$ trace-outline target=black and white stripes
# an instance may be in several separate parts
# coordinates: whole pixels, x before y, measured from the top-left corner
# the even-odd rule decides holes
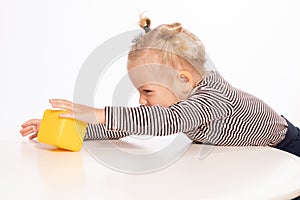
[[[164,136],[181,132],[186,133],[188,137],[195,141],[219,145],[250,146],[254,145],[267,146],[274,146],[280,142],[284,137],[287,130],[287,125],[286,121],[266,104],[254,96],[233,87],[220,76],[218,72],[212,72],[198,84],[187,100],[182,101],[167,108],[159,106],[123,107],[106,107],[106,125],[98,124],[88,124],[87,133],[85,139],[116,139],[133,134],[140,135]]]

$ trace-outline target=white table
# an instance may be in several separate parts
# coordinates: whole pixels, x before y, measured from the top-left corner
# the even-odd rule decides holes
[[[151,138],[126,138],[120,141],[98,141],[86,142],[81,151],[77,152],[62,151],[40,143],[23,138],[16,134],[11,137],[5,137],[1,139],[0,144],[1,148],[0,155],[2,159],[0,175],[0,189],[1,199],[104,199],[152,199],[265,199],[290,199],[300,194],[300,158],[273,148],[255,147],[248,148],[242,147],[212,147],[196,144],[189,145],[187,150],[177,160],[161,169],[148,173],[142,173],[136,174],[119,172],[123,169],[113,169],[100,162],[89,151],[95,149],[102,152],[102,156],[109,158],[116,149],[132,154],[145,155],[160,151],[173,142],[175,137]],[[138,161],[133,166],[139,165]],[[187,144],[189,140],[183,141]]]

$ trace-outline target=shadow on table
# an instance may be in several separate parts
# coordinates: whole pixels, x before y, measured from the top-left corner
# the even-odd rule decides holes
[[[85,177],[83,160],[81,152],[73,152],[60,149],[39,142],[35,140],[31,140],[29,144],[24,141],[24,148],[21,153],[26,156],[26,159],[30,159],[34,162],[36,162],[36,171],[39,175],[40,184],[42,184],[43,192],[45,194],[47,194],[47,199],[53,198],[54,199],[62,199],[63,197],[67,197],[70,199],[74,198],[78,198],[85,199],[80,197],[80,190],[84,187],[85,181]],[[32,149],[29,152],[29,148],[34,148]]]

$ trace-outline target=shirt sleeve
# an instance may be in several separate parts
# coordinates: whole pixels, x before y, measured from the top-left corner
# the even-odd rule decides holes
[[[106,130],[105,125],[101,124],[88,124],[86,129],[86,133],[84,139],[85,140],[112,140],[117,139],[130,135],[128,132],[118,131],[118,132],[116,131]]]
[[[202,90],[201,93],[195,94],[185,101],[182,101],[167,108],[159,106],[145,106],[129,108],[127,107],[105,107],[106,121],[106,129],[108,130],[129,132],[134,134],[145,135],[162,136],[182,132],[184,133],[196,128],[200,125],[229,115],[232,111],[228,98],[218,91],[208,91]]]

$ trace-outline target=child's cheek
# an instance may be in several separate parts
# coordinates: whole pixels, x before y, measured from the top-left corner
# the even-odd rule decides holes
[[[175,78],[172,85],[169,88],[174,95],[175,95],[178,100],[186,100],[188,98],[189,94],[193,88],[192,89],[191,85],[185,82],[183,82]]]

